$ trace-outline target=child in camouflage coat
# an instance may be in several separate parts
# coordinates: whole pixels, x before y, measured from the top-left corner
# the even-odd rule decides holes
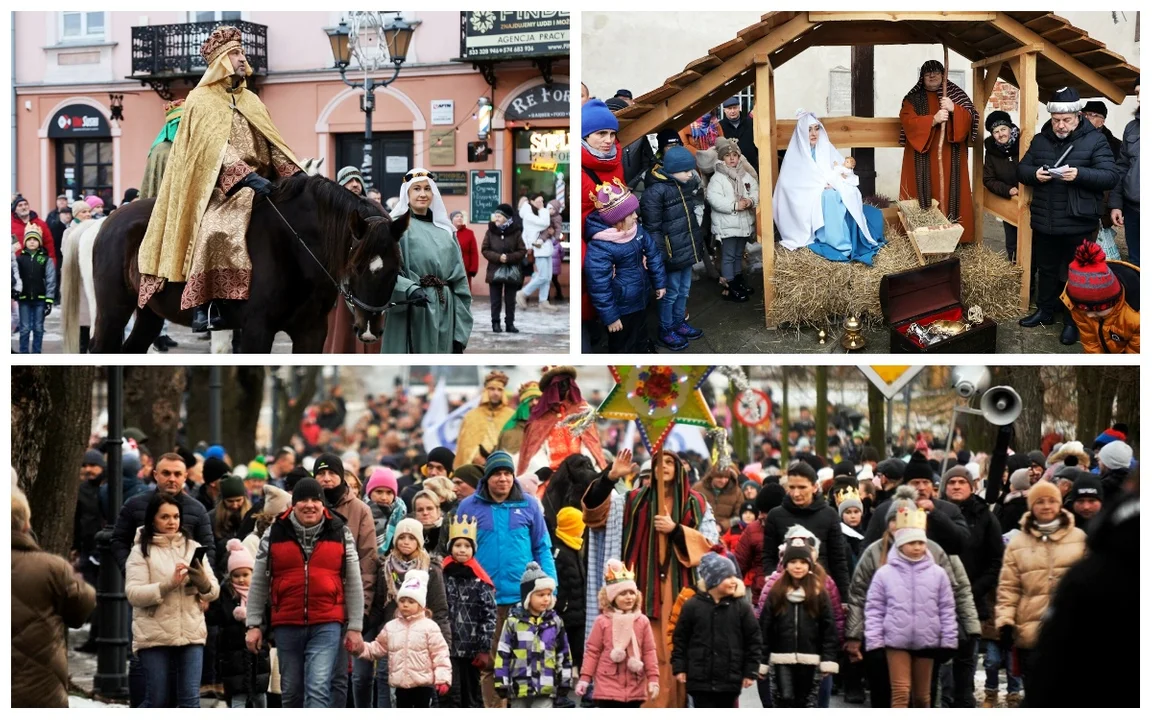
[[[499,641],[495,666],[496,692],[514,708],[552,708],[555,697],[566,697],[572,684],[572,668],[568,643],[562,620],[553,608],[556,581],[544,573],[536,562],[529,562],[521,579],[521,604],[510,611]]]
[[[476,520],[456,515],[450,523],[449,556],[443,562],[443,574],[452,630],[450,654],[453,681],[450,693],[441,703],[443,707],[482,708],[483,704],[480,687],[480,669],[486,667],[490,661],[491,639],[495,633],[497,613],[494,583],[475,559]]]

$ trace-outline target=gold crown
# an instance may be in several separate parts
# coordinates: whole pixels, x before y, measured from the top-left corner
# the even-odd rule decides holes
[[[861,500],[861,497],[855,487],[850,486],[844,486],[834,494],[834,500],[836,505],[838,506],[846,500],[851,499]]]
[[[470,539],[475,547],[477,542],[477,520],[474,516],[470,521],[467,516],[462,516],[456,515],[451,519],[449,527],[449,548],[455,539],[461,538]]]
[[[897,510],[895,520],[896,521],[895,530],[910,529],[926,530],[927,520],[927,513],[921,508],[910,509],[905,507],[902,507]]]
[[[213,30],[209,37],[203,42],[200,52],[207,65],[211,65],[219,56],[232,50],[241,48],[241,31],[233,26],[219,26]]]
[[[520,385],[517,393],[521,402],[534,397],[540,397],[542,394],[538,381],[528,381]]]
[[[181,116],[183,112],[183,106],[186,101],[182,98],[164,104],[164,110],[166,117],[166,122]]]
[[[605,576],[604,580],[606,585],[625,581],[635,581],[635,573],[631,571],[620,561],[613,560],[609,561],[605,570]]]

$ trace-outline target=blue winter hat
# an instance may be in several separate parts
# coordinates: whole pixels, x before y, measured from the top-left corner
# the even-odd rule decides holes
[[[666,175],[680,172],[693,170],[697,167],[691,152],[681,146],[673,146],[664,151],[663,169]]]
[[[212,458],[214,457],[223,460],[225,456],[225,449],[220,445],[213,445],[208,447],[204,455],[204,459]]]
[[[497,470],[503,469],[515,474],[515,467],[511,455],[505,451],[501,450],[497,450],[489,455],[485,463],[484,480],[486,480]]]
[[[714,552],[709,552],[701,558],[698,568],[698,573],[705,586],[706,591],[716,587],[730,577],[740,577],[735,566],[729,558]]]
[[[592,99],[583,105],[581,110],[582,116],[581,138],[586,138],[593,133],[603,130],[619,131],[619,123],[615,116],[602,100]]]

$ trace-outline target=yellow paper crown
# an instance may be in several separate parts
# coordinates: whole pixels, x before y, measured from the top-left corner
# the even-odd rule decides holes
[[[895,531],[903,529],[911,529],[926,530],[927,519],[927,515],[923,509],[919,508],[912,509],[904,508],[899,508],[896,513],[895,522],[896,520]]]
[[[604,580],[606,585],[624,581],[635,581],[635,573],[631,571],[620,561],[609,561],[606,567]]]
[[[834,494],[834,500],[836,505],[838,506],[846,500],[851,499],[862,500],[856,488],[849,486],[844,486]]]
[[[456,515],[451,519],[449,527],[449,548],[456,539],[463,538],[471,540],[475,547],[477,538],[477,520],[474,516],[471,520],[466,516]]]

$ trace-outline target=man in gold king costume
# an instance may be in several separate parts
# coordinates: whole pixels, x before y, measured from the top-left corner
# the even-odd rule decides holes
[[[140,308],[167,282],[186,283],[181,298],[181,309],[194,308],[193,331],[224,329],[223,315],[212,301],[246,300],[249,296],[252,269],[245,238],[256,196],[272,193],[271,177],[287,177],[301,171],[300,164],[278,132],[259,98],[246,87],[246,77],[252,73],[241,48],[241,32],[233,26],[217,27],[200,48],[208,70],[187,99],[145,238],[140,248],[138,260],[141,277],[138,299]]]
[[[497,449],[500,433],[516,411],[506,404],[505,390],[509,379],[505,373],[495,370],[487,374],[484,381],[483,395],[480,404],[464,416],[458,434],[458,442],[455,460],[455,468],[474,463],[483,466],[486,459],[486,454]],[[478,457],[482,447],[485,455]]]

